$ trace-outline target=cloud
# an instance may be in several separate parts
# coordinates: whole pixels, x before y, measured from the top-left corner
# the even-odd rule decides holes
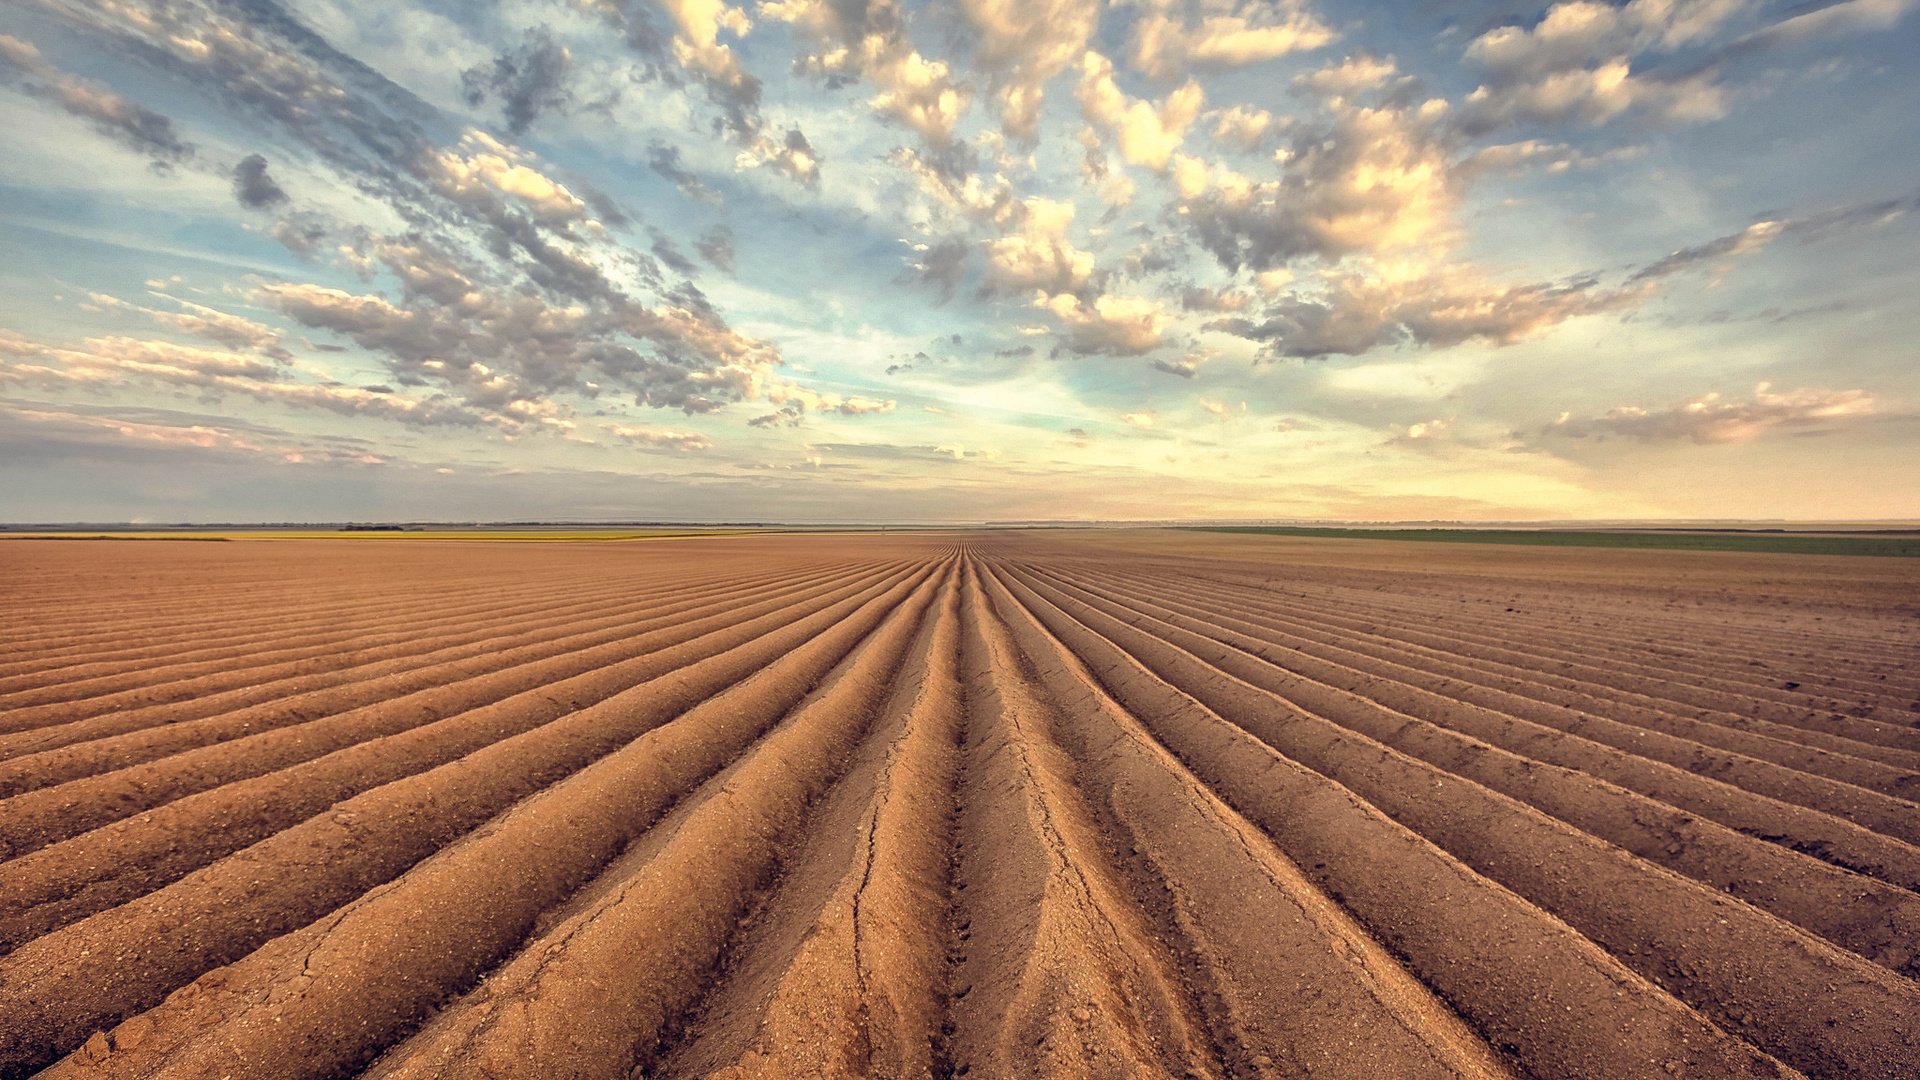
[[[961,0],[961,9],[975,35],[973,64],[991,82],[1003,129],[1009,137],[1030,141],[1036,136],[1047,82],[1079,61],[1099,22],[1100,4],[1095,0]]]
[[[1909,13],[1920,7],[1916,0],[1844,0],[1804,10],[1745,36],[1729,46],[1728,55],[1738,55],[1791,47],[1819,38],[1844,34],[1890,29]]]
[[[592,224],[587,203],[566,186],[537,169],[537,160],[530,152],[504,144],[478,129],[467,129],[455,149],[440,151],[427,157],[424,178],[443,196],[491,218],[503,217],[508,206],[524,209],[540,224],[549,229],[570,232],[574,224]]]
[[[1082,59],[1078,97],[1088,121],[1114,135],[1122,158],[1132,164],[1163,171],[1174,152],[1180,148],[1187,130],[1198,117],[1204,104],[1204,92],[1198,82],[1190,81],[1173,91],[1159,104],[1130,97],[1115,84],[1113,62],[1091,50]]]
[[[1133,44],[1133,64],[1150,77],[1162,80],[1178,79],[1192,69],[1239,67],[1318,48],[1334,40],[1334,32],[1294,0],[1268,0],[1256,3],[1245,0],[1201,13],[1199,4],[1181,5],[1186,11],[1148,10],[1136,23]]]
[[[610,425],[605,430],[617,439],[639,448],[653,450],[668,450],[686,453],[702,452],[711,449],[715,444],[713,439],[704,434],[655,429],[624,425]]]
[[[774,380],[754,387],[752,396],[778,406],[776,410],[749,420],[748,425],[754,427],[799,426],[808,412],[856,416],[894,412],[897,406],[895,400],[833,394],[791,383]]]
[[[777,0],[759,5],[762,16],[792,23],[804,29],[822,51],[803,58],[798,66],[802,71],[826,77],[834,84],[865,76],[878,90],[870,104],[878,113],[908,126],[938,147],[950,143],[968,98],[945,61],[926,58],[911,45],[903,15],[895,5],[886,1],[853,5],[817,0]]]
[[[1651,282],[1608,290],[1589,277],[1557,283],[1505,286],[1488,283],[1471,267],[1455,266],[1408,278],[1389,278],[1354,270],[1329,273],[1319,294],[1294,293],[1269,304],[1259,322],[1242,318],[1217,320],[1208,327],[1264,343],[1270,356],[1314,359],[1332,354],[1358,355],[1403,341],[1439,349],[1478,339],[1497,345],[1510,345],[1534,337],[1551,327],[1574,317],[1630,309],[1651,294]]]
[[[1493,28],[1471,41],[1465,57],[1483,68],[1487,80],[1467,96],[1461,124],[1469,134],[1485,133],[1514,122],[1552,123],[1569,120],[1598,125],[1637,107],[1667,120],[1684,121],[1716,118],[1727,110],[1724,93],[1706,69],[1680,75],[1634,74],[1633,57],[1648,52],[1670,51],[1708,38],[1745,6],[1743,0],[1636,0],[1621,7],[1589,0],[1570,0],[1552,6],[1531,30],[1515,25]]]
[[[1101,295],[1085,301],[1068,293],[1036,300],[1036,306],[1044,307],[1058,319],[1064,328],[1063,344],[1069,351],[1080,354],[1141,355],[1162,344],[1168,320],[1160,304],[1151,298],[1109,295]]]
[[[78,458],[90,464],[144,465],[176,455],[215,456],[288,465],[311,464],[370,466],[385,464],[388,459],[357,440],[335,437],[299,437],[262,426],[149,408],[107,409],[0,401],[0,457],[23,464],[31,459]]]
[[[903,280],[931,285],[938,291],[940,305],[950,301],[958,288],[965,280],[969,256],[973,246],[964,237],[947,237],[929,245],[916,245],[917,258],[910,263]]]
[[[1199,286],[1189,285],[1182,288],[1180,296],[1182,308],[1187,311],[1212,312],[1238,312],[1246,310],[1254,299],[1248,293],[1231,289],[1215,289]]]
[[[1339,62],[1296,76],[1291,84],[1295,92],[1333,98],[1349,98],[1382,87],[1399,73],[1392,57],[1382,59],[1363,53],[1348,57]]]
[[[1236,105],[1207,114],[1213,122],[1211,136],[1217,142],[1241,151],[1252,151],[1275,126],[1273,115],[1265,109],[1243,105]]]
[[[779,358],[770,347],[738,335],[721,324],[695,293],[683,293],[675,305],[647,309],[625,302],[598,307],[554,306],[530,294],[474,288],[449,305],[416,294],[400,305],[378,294],[355,294],[319,286],[270,283],[260,287],[260,298],[303,325],[343,335],[365,348],[384,353],[403,385],[443,384],[472,403],[486,407],[563,390],[585,391],[589,382],[630,392],[637,404],[701,413],[747,397]]]
[[[649,167],[657,174],[673,183],[683,194],[700,201],[716,204],[722,202],[721,196],[702,181],[699,177],[682,166],[679,148],[660,142],[654,142],[647,149],[647,160]]]
[[[1012,214],[1013,226],[1002,236],[987,245],[988,278],[993,287],[1013,293],[1036,289],[1052,294],[1075,292],[1086,286],[1095,271],[1094,255],[1075,246],[1066,236],[1076,212],[1072,202],[1035,197],[1023,200]]]
[[[813,187],[818,185],[821,157],[800,129],[792,128],[778,141],[763,137],[756,139],[736,155],[736,166],[742,168],[769,166],[804,186]]]
[[[35,45],[13,36],[0,34],[0,82],[31,96],[50,101],[74,116],[84,119],[98,131],[151,158],[157,168],[166,168],[194,157],[194,147],[179,136],[171,119],[130,101],[97,84],[63,72],[42,58]]]
[[[1197,175],[1180,177],[1183,216],[1201,244],[1227,269],[1272,270],[1309,254],[1333,261],[1347,255],[1432,244],[1448,227],[1457,196],[1450,174],[1445,102],[1433,101],[1414,107],[1365,107],[1337,102],[1327,123],[1300,127],[1285,152],[1280,178],[1258,182],[1225,167],[1207,167]]]
[[[418,398],[336,384],[301,382],[279,361],[164,342],[120,337],[90,337],[76,346],[51,345],[0,330],[0,355],[13,361],[0,366],[0,381],[48,387],[111,391],[136,383],[215,395],[238,394],[264,402],[351,416],[367,416],[415,426],[473,426],[488,422],[490,418],[439,395]],[[511,401],[490,419],[503,428],[516,428],[534,416],[524,406],[518,416]]]
[[[232,348],[259,352],[279,361],[292,358],[281,344],[281,333],[257,322],[203,305],[173,297],[165,298],[184,310],[170,311],[145,307],[103,293],[89,293],[89,304],[98,309],[132,314],[182,332],[209,339]]]
[[[268,164],[261,154],[251,154],[236,164],[233,174],[235,196],[243,206],[253,209],[268,209],[288,202],[288,197],[284,190],[267,175]]]
[[[696,251],[711,264],[717,268],[730,274],[734,272],[734,234],[728,226],[720,223],[707,230],[695,244]]]
[[[567,84],[567,72],[573,56],[568,48],[555,42],[546,27],[526,29],[520,46],[500,53],[490,64],[477,65],[462,73],[462,85],[468,104],[477,107],[490,98],[498,98],[510,135],[523,135],[543,112],[564,112],[576,102]]]
[[[1754,254],[1784,238],[1813,243],[1850,230],[1887,224],[1920,209],[1920,194],[1848,206],[1796,218],[1781,218],[1758,221],[1737,232],[1719,237],[1705,243],[1678,250],[1637,270],[1629,279],[1630,283],[1662,278],[1701,265]]]
[[[1566,412],[1541,432],[1552,437],[1604,439],[1619,436],[1649,442],[1686,440],[1701,444],[1747,442],[1779,429],[1799,429],[1809,433],[1828,431],[1872,417],[1878,412],[1875,398],[1862,389],[1833,390],[1808,388],[1782,392],[1774,391],[1770,383],[1761,382],[1747,399],[1728,399],[1712,392],[1661,410],[1622,405],[1595,417],[1577,418]]]

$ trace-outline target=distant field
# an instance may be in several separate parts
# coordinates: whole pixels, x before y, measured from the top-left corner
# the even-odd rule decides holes
[[[1376,529],[1293,526],[1201,526],[1192,531],[1289,536],[1512,545],[1760,552],[1799,554],[1920,557],[1920,536],[1853,535],[1772,533],[1725,533],[1541,530],[1435,529]]]
[[[42,532],[0,533],[0,539],[227,541],[232,540],[261,540],[270,541],[332,539],[402,541],[429,540],[536,542],[610,542],[675,538],[761,535],[781,531],[770,529],[703,529],[697,528],[637,530],[603,529],[484,529],[442,530],[285,530],[263,529],[136,531]]]

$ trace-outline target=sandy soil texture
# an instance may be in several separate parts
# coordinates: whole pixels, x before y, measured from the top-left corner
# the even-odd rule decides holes
[[[0,541],[0,1077],[880,1077],[1918,1077],[1920,1059],[1920,560],[1438,545],[1151,531],[1090,530],[734,537],[595,544]]]

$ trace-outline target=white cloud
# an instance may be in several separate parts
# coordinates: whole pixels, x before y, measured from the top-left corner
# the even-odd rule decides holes
[[[1764,381],[1745,399],[1729,399],[1711,392],[1667,408],[1651,409],[1639,406],[1618,406],[1596,417],[1578,418],[1567,412],[1543,430],[1546,435],[1573,438],[1625,437],[1648,442],[1684,440],[1705,444],[1751,441],[1777,429],[1828,430],[1875,416],[1878,402],[1867,391],[1859,389],[1833,390],[1809,388],[1780,392]]]
[[[1243,66],[1318,48],[1335,39],[1334,32],[1295,0],[1236,2],[1224,10],[1204,11],[1149,10],[1137,21],[1132,53],[1133,63],[1149,77],[1166,80],[1176,79],[1197,68],[1227,68]]]
[[[1159,302],[1150,298],[1110,295],[1100,295],[1087,302],[1073,295],[1062,294],[1036,299],[1036,306],[1044,307],[1060,320],[1065,332],[1063,344],[1071,351],[1084,354],[1139,355],[1150,351],[1162,343],[1168,322],[1167,316]]]
[[[1036,136],[1047,82],[1079,60],[1097,25],[1101,8],[1097,0],[961,0],[961,9],[976,36],[974,64],[992,80],[1004,130],[1012,137],[1029,140]]]
[[[1190,81],[1174,90],[1159,104],[1130,97],[1115,83],[1113,62],[1091,50],[1082,59],[1078,98],[1088,120],[1114,135],[1124,161],[1156,170],[1164,170],[1172,154],[1181,146],[1188,129],[1198,117],[1204,103],[1204,92],[1198,82]]]

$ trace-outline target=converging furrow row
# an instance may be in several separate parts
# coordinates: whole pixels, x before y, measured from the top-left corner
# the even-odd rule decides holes
[[[135,578],[88,579],[94,545],[16,546],[21,622],[0,638],[0,1076],[98,1077],[1003,1076],[1916,1077],[1920,1069],[1920,648],[1839,616],[1799,641],[1775,638],[1771,606],[1724,618],[1717,646],[1641,592],[1596,591],[1579,626],[1500,618],[1511,582],[1449,600],[1431,575],[1296,564],[1237,551],[1133,557],[1095,537],[922,533],[508,547],[426,541],[384,545],[378,561],[323,541],[143,551],[172,597]],[[1571,586],[1546,611],[1583,610]],[[1767,671],[1809,671],[1783,689]]]

